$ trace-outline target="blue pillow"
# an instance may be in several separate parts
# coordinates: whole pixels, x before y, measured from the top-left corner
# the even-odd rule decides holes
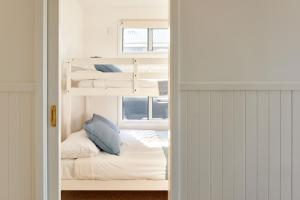
[[[121,70],[117,67],[115,65],[107,64],[96,64],[94,65],[96,70],[98,71],[105,72],[121,72]]]
[[[106,122],[97,118],[92,117],[92,119],[85,122],[84,127],[87,133],[89,138],[102,150],[108,153],[115,155],[120,155],[120,139],[119,132],[117,131],[110,125]]]
[[[91,119],[96,120],[100,120],[104,122],[105,123],[106,123],[113,129],[119,133],[120,131],[116,124],[115,124],[109,120],[102,116],[97,114],[93,114],[93,118]]]

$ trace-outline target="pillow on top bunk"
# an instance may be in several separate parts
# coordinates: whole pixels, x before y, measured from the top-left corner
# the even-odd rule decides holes
[[[117,155],[121,154],[120,153],[120,143],[119,128],[118,130],[115,126],[114,127],[112,122],[101,116],[97,115],[94,114],[93,118],[84,123],[84,128],[87,132],[89,138],[102,150],[110,154]]]
[[[96,145],[89,139],[85,130],[81,130],[81,131],[71,134],[66,140],[62,142],[61,147],[61,158],[66,159],[70,159],[85,158],[95,156],[100,152]]]
[[[96,70],[98,71],[105,72],[122,72],[119,68],[114,65],[108,64],[96,64],[94,65]]]

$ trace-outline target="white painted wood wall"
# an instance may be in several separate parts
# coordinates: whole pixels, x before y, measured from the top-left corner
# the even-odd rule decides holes
[[[204,84],[187,85],[181,87],[180,111],[181,119],[180,142],[181,146],[180,163],[181,195],[179,199],[184,200],[300,200],[300,90],[290,88],[286,85],[275,84],[271,85],[236,85],[228,86],[220,84],[208,86]]]
[[[24,84],[0,84],[0,128],[1,126],[0,136],[0,200],[30,200],[34,199],[33,187],[34,175],[34,163],[33,151],[34,145],[33,122],[33,111],[34,91],[32,85]]]

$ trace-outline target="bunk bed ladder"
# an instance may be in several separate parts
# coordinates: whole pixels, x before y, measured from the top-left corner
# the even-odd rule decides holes
[[[71,78],[72,68],[72,61],[73,60],[69,59],[66,64],[66,87],[65,85],[66,89],[65,102],[67,104],[63,105],[65,106],[65,114],[66,112],[65,121],[66,121],[65,128],[66,136],[68,137],[70,136],[72,131],[71,128],[72,115],[71,110],[71,102],[72,104],[71,97],[71,92],[72,82]]]
[[[137,88],[138,84],[138,64],[139,64],[137,59],[133,59],[134,68],[133,69],[133,94],[136,94],[138,91],[138,86]]]

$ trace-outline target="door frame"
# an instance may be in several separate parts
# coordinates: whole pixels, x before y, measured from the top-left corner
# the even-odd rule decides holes
[[[60,106],[59,97],[60,87],[59,78],[60,76],[58,68],[59,60],[59,28],[58,30],[59,20],[58,15],[59,11],[58,7],[59,0],[35,0],[35,48],[34,52],[35,58],[35,82],[36,86],[35,99],[35,145],[34,164],[35,168],[34,195],[36,200],[60,200],[60,187],[59,162],[60,154],[59,156],[60,131],[60,116],[59,111],[57,117],[57,125],[55,128],[50,126],[50,105],[56,105],[58,111]]]
[[[57,105],[57,110],[60,110],[59,94],[60,90],[59,75],[59,5],[59,0],[37,0],[35,6],[36,24],[35,28],[36,36],[35,54],[36,68],[36,101],[35,140],[36,144],[35,157],[35,193],[36,199],[47,200],[60,200],[60,184],[59,163],[59,159],[60,127],[60,114],[58,113],[58,123],[56,128],[50,127],[49,116],[50,105]],[[179,0],[169,0],[169,12],[170,32],[171,36],[170,43],[170,65],[169,69],[170,79],[170,129],[172,133],[170,139],[170,159],[169,200],[179,200],[181,191],[180,170],[180,136],[179,132],[180,128],[180,120],[179,105],[180,107],[179,83],[180,79],[179,74],[179,58],[180,50],[179,32],[180,28],[179,17]]]
[[[47,178],[48,177],[47,172],[47,123],[48,125],[47,116],[47,51],[47,0],[36,0],[35,3],[35,35],[34,33],[35,41],[34,59],[35,69],[35,83],[36,87],[35,96],[35,108],[34,133],[35,136],[34,141],[35,146],[34,161],[35,172],[34,185],[34,193],[35,199],[48,200],[47,193],[48,189]]]

